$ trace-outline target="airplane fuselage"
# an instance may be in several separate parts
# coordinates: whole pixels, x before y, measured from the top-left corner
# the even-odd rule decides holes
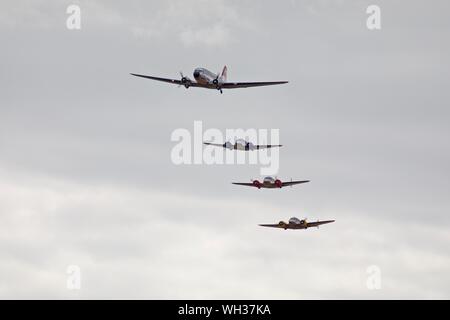
[[[283,228],[288,229],[307,229],[307,225],[303,225],[288,223],[290,224],[288,224]]]
[[[284,222],[285,221],[280,221],[279,224],[282,227],[286,230],[287,229],[306,229],[308,228],[308,224],[306,220],[306,219],[301,220],[297,218],[293,217],[290,219],[289,219],[288,223]]]
[[[251,143],[241,139],[239,139],[234,143],[233,148],[235,150],[247,151],[252,150],[254,149],[254,145]]]
[[[193,73],[194,78],[196,82],[208,88],[212,89],[216,89],[220,88],[220,86],[224,81],[221,75],[219,74],[215,74],[208,70],[204,68],[196,68]]]

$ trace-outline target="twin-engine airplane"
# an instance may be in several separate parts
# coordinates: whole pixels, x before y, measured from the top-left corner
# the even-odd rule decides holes
[[[288,223],[281,221],[277,224],[259,224],[259,226],[267,227],[282,228],[285,230],[290,229],[306,229],[312,227],[317,227],[317,229],[320,225],[334,222],[336,220],[331,220],[312,222],[307,222],[306,218],[300,221],[297,217],[293,217],[289,219]]]
[[[131,75],[148,79],[170,83],[179,85],[183,85],[187,89],[190,87],[199,87],[219,90],[221,94],[223,89],[230,89],[263,86],[275,85],[288,83],[288,81],[260,82],[227,82],[227,68],[225,65],[222,72],[216,74],[204,68],[196,68],[193,73],[194,81],[186,76],[184,76],[182,72],[180,72],[181,80],[164,78],[131,73]]]
[[[286,186],[290,186],[309,182],[311,180],[295,181],[283,182],[279,179],[268,176],[269,177],[265,177],[263,181],[261,182],[257,180],[254,180],[250,183],[242,183],[234,182],[231,184],[246,186],[255,187],[259,189],[262,188],[281,188]]]
[[[232,142],[228,141],[222,144],[211,143],[209,142],[204,142],[205,145],[209,145],[218,147],[222,147],[227,149],[234,150],[250,151],[268,148],[279,147],[283,146],[281,145],[255,145],[242,139],[238,139],[234,142],[236,143],[230,143]]]

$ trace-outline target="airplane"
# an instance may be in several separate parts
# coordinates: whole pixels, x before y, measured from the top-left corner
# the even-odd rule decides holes
[[[320,225],[334,222],[336,220],[331,220],[312,222],[307,222],[306,218],[300,221],[297,217],[293,217],[289,219],[288,223],[281,221],[277,224],[259,224],[259,226],[267,227],[282,228],[285,230],[290,229],[306,229],[311,227],[315,227],[319,228]]]
[[[196,68],[193,73],[194,81],[186,76],[184,76],[182,72],[180,72],[181,80],[157,77],[131,73],[133,76],[145,78],[153,80],[176,84],[180,86],[183,85],[187,89],[190,87],[199,87],[219,90],[221,94],[223,89],[227,89],[242,88],[262,86],[275,85],[288,83],[288,81],[259,82],[227,82],[227,68],[225,65],[222,72],[216,74],[204,68]]]
[[[274,178],[270,176],[264,178],[262,182],[258,181],[259,180],[254,180],[253,179],[251,183],[244,183],[232,182],[232,184],[245,186],[256,187],[259,189],[262,188],[281,188],[286,186],[290,186],[294,185],[299,184],[310,182],[310,180],[297,181],[283,182],[277,178]]]
[[[280,147],[283,145],[255,145],[242,139],[237,139],[234,144],[228,141],[223,144],[218,144],[206,142],[204,142],[205,145],[209,145],[214,146],[221,147],[232,150],[237,150],[250,151],[262,149],[267,148]]]

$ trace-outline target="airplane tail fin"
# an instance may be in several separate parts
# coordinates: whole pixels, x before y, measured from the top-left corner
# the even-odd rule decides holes
[[[227,66],[224,66],[223,70],[221,74],[221,78],[225,83],[227,80]]]

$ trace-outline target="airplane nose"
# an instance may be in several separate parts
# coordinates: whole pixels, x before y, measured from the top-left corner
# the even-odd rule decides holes
[[[198,78],[200,74],[198,71],[194,71],[193,75],[195,77],[193,78]]]

